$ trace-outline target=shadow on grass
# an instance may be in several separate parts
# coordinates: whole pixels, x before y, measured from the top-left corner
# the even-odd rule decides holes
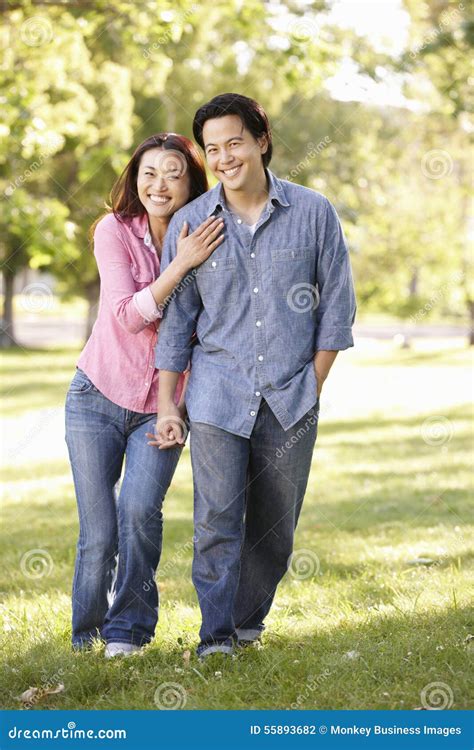
[[[74,356],[80,353],[81,349],[75,346],[71,347],[30,348],[21,346],[16,346],[5,349],[2,349],[2,361],[13,359],[18,356],[37,355],[45,359],[47,359],[53,356]],[[19,371],[23,369],[19,363],[17,370]]]
[[[32,481],[45,478],[55,478],[63,476],[72,482],[70,465],[66,462],[62,460],[54,460],[56,461],[43,462],[36,464],[31,463],[25,464],[7,466],[0,471],[0,475],[3,481],[13,483],[28,480]]]
[[[466,345],[466,347],[443,350],[433,350],[421,352],[402,350],[397,351],[398,359],[396,364],[400,367],[405,366],[414,366],[427,364],[435,366],[459,366],[458,358],[465,360],[467,366],[469,356],[471,351],[470,347]],[[360,365],[364,367],[394,367],[393,355],[389,357],[367,357],[362,360]]]
[[[183,650],[196,647],[198,638],[193,628],[186,630],[177,622],[173,623],[175,635],[171,638],[158,627],[156,639],[141,656],[105,661],[101,649],[88,653],[72,654],[66,633],[49,636],[23,650],[19,648],[5,663],[2,704],[6,708],[19,708],[15,697],[30,685],[41,685],[44,679],[64,683],[65,691],[46,700],[41,708],[72,709],[155,709],[156,688],[168,682],[179,685],[185,709],[394,709],[435,708],[436,694],[429,698],[429,687],[441,682],[445,708],[464,709],[471,707],[469,660],[465,641],[472,629],[472,611],[467,607],[451,607],[440,611],[391,614],[374,612],[362,622],[342,620],[327,626],[309,628],[303,615],[299,625],[281,620],[272,626],[271,619],[260,649],[248,648],[241,651],[235,660],[212,659],[200,665],[193,653],[189,662],[183,661]]]
[[[426,419],[438,416],[468,424],[472,425],[473,406],[468,403],[438,410],[410,417],[402,418],[394,417],[386,418],[378,415],[366,420],[356,419],[349,421],[338,420],[333,421],[325,419],[324,412],[324,403],[323,401],[319,427],[319,436],[324,435],[329,436],[353,432],[369,433],[374,430],[391,430],[399,428],[414,428],[418,434],[418,441],[422,440],[420,431]],[[404,437],[399,442],[405,442]]]
[[[41,408],[62,406],[69,384],[73,377],[79,350],[75,349],[60,348],[55,350],[21,349],[12,349],[2,352],[0,371],[2,378],[2,414],[6,416],[16,416]]]
[[[355,625],[346,621],[332,627],[316,628],[299,636],[275,635],[269,630],[264,642],[283,658],[268,659],[265,648],[253,654],[252,669],[258,672],[259,664],[267,668],[259,683],[263,686],[263,696],[255,684],[249,684],[248,707],[268,708],[337,709],[412,709],[421,706],[421,691],[430,683],[441,681],[447,685],[448,703],[452,699],[452,708],[467,708],[470,703],[470,675],[467,649],[465,641],[473,626],[473,613],[467,606],[463,608],[451,608],[435,613],[399,613],[392,614],[372,612],[365,621]],[[289,681],[291,670],[294,683],[290,705],[274,705],[271,690],[265,687]],[[299,666],[291,667],[295,659],[299,660]]]
[[[445,555],[439,552],[439,543],[436,539],[427,541],[424,548],[423,558],[430,559],[431,563],[415,564],[416,555],[405,554],[405,559],[379,558],[374,556],[363,562],[348,564],[334,561],[330,554],[330,544],[326,539],[324,543],[315,547],[313,551],[318,552],[319,567],[322,575],[321,582],[326,583],[323,576],[329,576],[330,580],[339,581],[345,581],[349,580],[360,581],[362,588],[355,591],[355,597],[360,601],[362,594],[366,595],[373,594],[377,602],[391,603],[398,594],[396,589],[392,589],[381,585],[380,578],[372,579],[379,574],[384,574],[388,571],[399,574],[411,572],[415,575],[426,578],[427,583],[431,583],[430,578],[439,571],[444,571],[452,567],[459,569],[470,569],[474,562],[474,551],[464,551],[458,554]],[[288,583],[292,580],[288,577],[283,580]]]
[[[2,400],[2,408],[1,412],[3,416],[8,417],[18,416],[41,409],[63,409],[65,404],[66,394],[70,383],[73,377],[73,371],[70,370],[64,378],[56,380],[50,383],[42,381],[19,384],[0,389],[0,393]]]
[[[472,510],[469,505],[466,490],[446,489],[442,495],[442,488],[428,488],[426,492],[416,491],[406,492],[402,499],[398,490],[386,490],[382,493],[375,492],[361,497],[356,495],[349,500],[322,502],[318,499],[306,500],[303,506],[301,523],[303,527],[318,523],[321,528],[325,526],[346,531],[358,531],[364,537],[372,535],[383,528],[387,529],[391,526],[404,526],[408,529],[417,528],[429,528],[443,522],[457,526],[473,524]]]

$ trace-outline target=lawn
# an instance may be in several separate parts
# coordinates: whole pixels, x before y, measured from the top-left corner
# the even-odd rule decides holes
[[[77,530],[75,499],[63,442],[62,406],[77,354],[72,348],[49,352],[15,350],[2,354],[4,487],[2,506],[1,584],[2,654],[1,702],[4,708],[20,708],[19,695],[29,687],[49,688],[63,683],[65,690],[33,702],[33,708],[148,709],[175,707],[186,709],[400,709],[448,707],[458,709],[472,707],[474,639],[473,589],[472,432],[468,352],[460,341],[438,342],[431,340],[408,351],[395,349],[391,343],[361,346],[341,356],[323,394],[318,440],[291,568],[279,589],[261,647],[244,649],[234,660],[214,659],[201,665],[194,655],[200,616],[191,581],[192,494],[189,452],[186,448],[165,504],[165,544],[158,578],[162,605],[156,639],[142,653],[127,660],[105,661],[100,644],[91,653],[77,654],[70,650],[70,594]]]

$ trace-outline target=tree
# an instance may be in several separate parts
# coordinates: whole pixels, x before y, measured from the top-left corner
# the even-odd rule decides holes
[[[57,199],[49,188],[51,184],[48,170],[56,153],[63,149],[71,132],[86,132],[89,118],[95,104],[84,85],[91,73],[88,63],[87,50],[77,29],[67,23],[53,33],[52,23],[45,17],[27,18],[20,9],[7,14],[1,33],[7,62],[2,68],[2,107],[3,121],[0,133],[0,188],[6,199],[0,227],[4,292],[4,326],[3,345],[14,345],[12,309],[13,284],[16,273],[27,263],[37,267],[50,266],[64,256],[70,263],[75,252],[73,240],[74,228],[69,221],[69,210],[63,201]],[[48,57],[44,56],[43,44],[48,44]]]
[[[472,226],[470,192],[471,163],[468,136],[474,129],[472,118],[472,87],[470,83],[472,52],[474,45],[474,18],[471,5],[462,2],[454,5],[446,0],[433,0],[421,4],[411,0],[404,0],[411,19],[410,48],[402,58],[401,67],[411,72],[414,77],[414,86],[420,85],[424,86],[427,80],[431,85],[431,112],[445,114],[455,122],[459,129],[458,141],[462,140],[463,147],[457,155],[456,168],[453,173],[461,192],[460,199],[462,211],[460,226],[464,226],[463,239],[459,252],[459,262],[465,301],[470,321],[469,343],[474,346],[474,293],[472,243]],[[451,164],[454,155],[445,150],[444,160]]]
[[[278,115],[299,85],[301,95],[315,85],[320,85],[325,73],[333,70],[337,49],[332,57],[329,43],[322,44],[315,31],[314,16],[326,7],[324,1],[307,4],[291,3],[279,8],[270,3],[229,1],[201,7],[188,0],[170,3],[145,2],[139,5],[124,0],[112,4],[102,1],[78,6],[47,2],[13,2],[5,14],[4,41],[9,48],[10,74],[1,73],[8,114],[0,177],[6,196],[14,175],[29,170],[22,187],[36,200],[53,198],[68,211],[67,215],[75,227],[74,240],[77,248],[73,258],[51,251],[49,267],[58,277],[62,293],[84,295],[89,299],[91,324],[98,291],[97,272],[92,254],[88,250],[88,229],[102,210],[111,185],[123,167],[132,146],[154,131],[173,129],[191,135],[192,114],[202,101],[223,90],[237,89],[268,103],[271,113]],[[5,248],[4,273],[16,273],[20,265],[7,270],[13,249]],[[28,253],[21,256],[16,249],[18,261],[29,262],[36,251],[32,244]],[[34,171],[28,168],[28,159],[34,159],[41,165]],[[46,149],[47,133],[55,145]],[[52,244],[60,245],[60,237],[55,237]],[[37,257],[45,258],[44,247]]]

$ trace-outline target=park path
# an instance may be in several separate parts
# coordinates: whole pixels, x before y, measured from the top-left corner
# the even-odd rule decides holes
[[[420,432],[425,418],[440,418],[454,407],[469,404],[472,399],[471,371],[465,359],[455,367],[450,361],[450,350],[454,342],[463,347],[464,340],[445,339],[438,342],[440,362],[433,365],[433,341],[426,341],[426,357],[419,344],[413,354],[405,352],[400,367],[393,363],[394,342],[372,338],[360,337],[356,335],[354,348],[340,354],[325,386],[321,401],[321,420],[329,422],[357,420],[377,422],[381,420],[414,417],[413,429]],[[4,417],[1,422],[3,438],[2,464],[15,466],[67,460],[64,432],[63,392],[56,403],[42,409],[35,409],[19,415]]]
[[[85,334],[85,325],[82,319],[65,321],[58,318],[41,319],[38,315],[33,316],[18,320],[15,324],[15,335],[20,344],[26,347],[71,346],[79,346],[83,343]],[[431,325],[415,325],[402,321],[392,324],[355,324],[354,331],[356,338],[366,338],[380,340],[387,340],[399,335],[407,335],[411,337],[436,338],[467,337],[468,333],[468,326],[435,324]]]

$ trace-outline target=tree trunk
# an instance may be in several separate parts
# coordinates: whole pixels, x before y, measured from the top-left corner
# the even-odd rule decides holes
[[[419,275],[419,271],[417,268],[413,270],[409,285],[409,296],[412,297],[418,294],[418,289]]]
[[[469,334],[469,346],[474,346],[474,300],[467,300],[467,304],[469,312],[469,323],[470,327]]]
[[[5,265],[3,270],[4,292],[4,299],[2,315],[2,323],[0,337],[0,348],[10,348],[18,345],[14,337],[13,320],[13,295],[15,274]]]
[[[418,294],[419,276],[419,268],[414,268],[410,279],[408,291],[409,298],[412,298]],[[403,336],[404,336],[403,341],[401,347],[403,349],[411,349],[412,339],[409,330],[405,328]]]
[[[88,304],[86,323],[85,341],[87,342],[90,336],[97,316],[99,299],[100,285],[99,280],[88,285],[86,289],[86,297]]]

